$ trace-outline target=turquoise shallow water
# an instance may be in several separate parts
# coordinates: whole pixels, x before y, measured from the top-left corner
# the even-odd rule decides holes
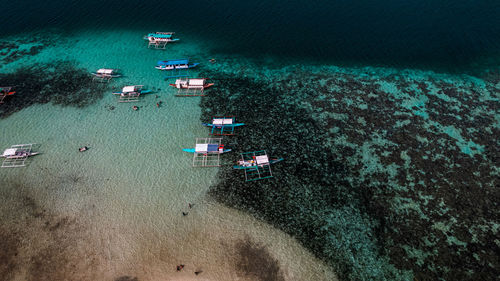
[[[13,71],[19,66],[53,62],[53,57],[89,71],[102,67],[119,68],[126,76],[109,83],[102,96],[85,93],[94,102],[84,107],[44,104],[36,104],[14,112],[0,120],[0,141],[3,149],[11,144],[31,142],[39,144],[38,149],[42,154],[32,158],[26,168],[1,169],[1,195],[5,202],[1,210],[2,226],[0,230],[5,254],[1,274],[11,280],[24,280],[32,278],[39,280],[114,280],[120,278],[149,280],[191,280],[194,271],[202,271],[204,280],[253,280],[255,275],[275,275],[279,278],[329,280],[337,278],[331,270],[289,236],[257,221],[248,215],[225,207],[206,197],[209,186],[216,182],[217,168],[195,169],[191,167],[192,156],[181,149],[193,146],[196,137],[207,136],[207,129],[200,125],[201,110],[198,105],[200,98],[176,98],[174,89],[168,86],[161,73],[153,68],[157,60],[175,57],[190,57],[203,63],[208,60],[196,42],[169,47],[168,51],[148,50],[140,32],[81,33],[60,37],[58,33],[50,32],[46,36],[57,43],[46,47],[37,55],[25,57],[3,66],[2,71]],[[112,90],[128,84],[142,84],[156,92],[144,96],[137,104],[139,111],[133,111],[130,104],[117,102],[117,97],[111,94]],[[263,264],[248,264],[248,255],[253,255],[266,266],[266,270],[259,269]],[[174,266],[181,263],[187,266],[183,272],[177,273]],[[91,148],[84,153],[77,152],[83,144]],[[32,33],[17,38],[31,38]],[[108,40],[113,43],[99,45]],[[161,100],[161,108],[155,105]]]

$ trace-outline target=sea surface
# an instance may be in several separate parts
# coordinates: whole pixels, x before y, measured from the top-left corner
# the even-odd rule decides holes
[[[500,274],[499,206],[500,198],[500,4],[496,1],[262,1],[33,1],[0,1],[2,12],[9,20],[0,21],[0,86],[15,86],[17,93],[0,103],[0,150],[19,143],[33,143],[41,154],[30,158],[27,167],[0,169],[0,280],[111,280],[116,281],[181,280],[495,280]],[[181,149],[194,146],[196,138],[208,137],[209,129],[200,125],[215,115],[233,115],[246,126],[237,128],[234,136],[223,136],[223,143],[234,151],[222,157],[221,168],[192,168],[192,156]],[[158,60],[186,58],[201,65],[188,73],[193,77],[207,77],[216,85],[203,97],[178,97],[164,73],[153,68]],[[242,172],[231,169],[241,152],[261,150],[286,159],[272,167],[274,178],[246,183]],[[151,31],[175,31],[179,41],[162,50],[148,49],[143,36]],[[126,85],[140,84],[153,91],[134,103],[119,103],[113,92]],[[105,83],[94,82],[90,73],[102,67],[119,69],[124,76]],[[77,151],[85,145],[89,151]]]

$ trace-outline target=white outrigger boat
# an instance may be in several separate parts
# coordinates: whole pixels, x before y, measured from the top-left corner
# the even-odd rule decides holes
[[[149,93],[152,91],[150,90],[145,90],[143,89],[144,85],[133,85],[131,86],[127,86],[123,87],[121,92],[113,92],[114,95],[119,95],[119,102],[134,102],[138,101],[141,94]]]
[[[25,166],[26,161],[29,156],[33,156],[39,154],[39,152],[33,152],[32,150],[33,144],[21,144],[17,145],[13,145],[9,148],[5,149],[3,153],[0,157],[5,158],[2,164],[1,168],[10,167],[21,167]]]
[[[214,85],[214,83],[207,83],[207,78],[178,78],[174,83],[169,85],[178,89],[178,94],[175,96],[204,96],[204,90]]]
[[[112,79],[112,78],[116,78],[122,76],[122,75],[118,73],[118,69],[108,69],[102,68],[90,74],[94,75],[94,79],[98,79],[101,81],[108,81]]]

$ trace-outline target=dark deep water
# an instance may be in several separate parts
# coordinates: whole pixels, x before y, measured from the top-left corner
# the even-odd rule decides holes
[[[11,34],[41,28],[55,27],[70,31],[77,29],[113,29],[168,30],[193,33],[205,39],[220,42],[220,51],[224,53],[236,52],[258,57],[264,54],[338,64],[363,65],[386,65],[404,67],[438,68],[445,71],[456,72],[469,68],[490,67],[497,64],[500,47],[500,1],[483,1],[461,0],[428,1],[414,0],[402,1],[396,0],[378,1],[366,0],[344,1],[235,1],[223,0],[201,1],[160,0],[142,1],[135,0],[117,1],[76,0],[72,1],[1,1],[2,11],[10,20],[0,22],[0,35]]]

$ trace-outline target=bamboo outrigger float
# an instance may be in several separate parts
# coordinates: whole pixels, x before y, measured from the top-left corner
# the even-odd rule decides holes
[[[203,126],[211,127],[212,128],[210,134],[211,135],[226,135],[224,136],[234,135],[235,126],[236,127],[237,127],[245,125],[244,123],[236,123],[235,118],[234,116],[214,116],[212,119],[211,123],[202,123]]]
[[[6,149],[0,157],[5,158],[5,159],[2,163],[2,168],[21,167],[26,166],[26,162],[29,156],[33,156],[39,154],[39,152],[32,152],[32,148],[34,144],[19,144],[17,145],[12,145],[10,148]]]
[[[171,42],[176,42],[180,40],[181,39],[173,38],[174,32],[153,32],[155,33],[150,33],[143,38],[148,41],[148,48],[153,47],[156,49],[165,49],[167,44]]]
[[[17,92],[13,91],[13,87],[0,87],[0,104],[2,104],[5,98],[8,96],[14,95]]]
[[[149,93],[152,91],[150,90],[145,90],[143,89],[143,85],[134,85],[130,86],[124,86],[121,92],[113,92],[114,95],[119,95],[119,102],[134,102],[138,101],[141,94]]]
[[[214,83],[207,83],[207,78],[178,78],[174,84],[168,84],[178,89],[178,92],[176,96],[182,97],[195,96],[204,96],[204,90],[214,85]]]
[[[97,80],[103,82],[109,82],[112,78],[116,78],[121,76],[122,75],[118,73],[118,69],[110,69],[100,68],[102,69],[98,69],[96,72],[90,73],[95,77],[92,79]]]
[[[220,155],[231,151],[231,149],[226,149],[222,143],[222,138],[197,138],[196,141],[195,148],[187,148],[182,150],[186,152],[194,153],[192,167],[216,167],[220,166]]]
[[[241,158],[233,168],[234,169],[245,170],[245,181],[252,181],[270,178],[274,177],[273,176],[271,168],[271,165],[279,162],[285,160],[282,158],[272,158],[270,159],[265,150],[261,150],[263,151],[258,151],[241,153]]]

